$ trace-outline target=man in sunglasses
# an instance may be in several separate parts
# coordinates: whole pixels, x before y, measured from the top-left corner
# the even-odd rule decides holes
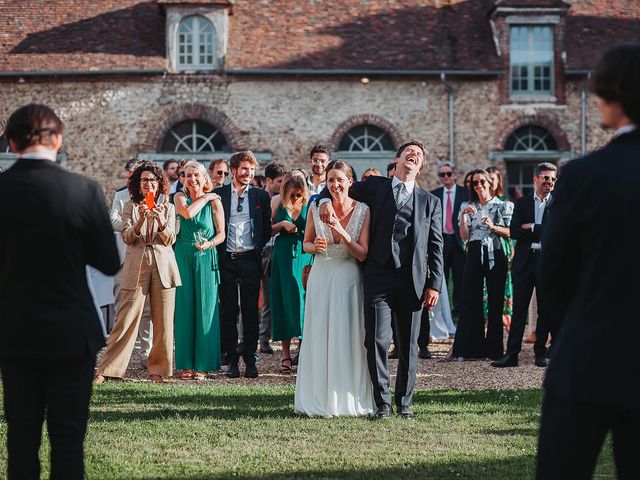
[[[533,177],[534,191],[532,195],[525,195],[516,200],[510,227],[511,238],[516,239],[515,252],[512,264],[513,302],[513,315],[507,343],[507,352],[503,357],[491,363],[492,366],[500,368],[517,366],[527,319],[529,307],[534,288],[536,289],[537,307],[536,341],[534,345],[535,365],[539,367],[547,367],[545,356],[547,340],[550,332],[553,339],[556,331],[550,320],[547,306],[543,294],[540,290],[539,275],[539,262],[542,246],[541,238],[548,219],[547,210],[557,177],[557,166],[545,162],[536,166]]]
[[[229,167],[224,159],[213,159],[208,168],[208,172],[211,178],[214,188],[218,188],[223,186],[229,174]]]
[[[232,175],[232,182],[215,190],[220,197],[224,209],[226,234],[225,240],[217,247],[220,265],[220,282],[219,289],[221,309],[221,337],[222,351],[226,353],[229,362],[226,374],[229,378],[238,378],[240,374],[238,366],[240,354],[245,364],[245,378],[258,378],[255,354],[258,346],[259,330],[259,312],[258,303],[260,284],[262,273],[262,252],[271,235],[271,212],[269,196],[264,190],[250,186],[258,164],[256,157],[250,150],[233,154],[229,159]],[[242,347],[238,346],[238,335],[237,322],[241,312],[243,339]]]
[[[464,247],[464,243],[461,238],[458,221],[459,210],[462,203],[468,201],[468,193],[467,189],[458,185],[455,167],[448,163],[441,163],[438,169],[438,176],[442,186],[430,192],[441,200],[442,206],[442,222],[444,245],[444,270],[446,282],[452,275],[453,285],[453,307],[452,314],[457,317],[460,311],[462,299],[462,279],[466,257]]]

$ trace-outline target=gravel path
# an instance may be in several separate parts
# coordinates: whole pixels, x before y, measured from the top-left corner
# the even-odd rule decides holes
[[[520,362],[519,367],[498,369],[490,366],[488,360],[467,360],[463,362],[450,362],[446,363],[441,361],[450,347],[451,341],[431,343],[429,347],[433,355],[432,360],[419,360],[416,385],[420,389],[456,389],[461,390],[472,389],[521,389],[540,388],[544,377],[545,368],[535,367],[532,345],[525,344],[519,358]],[[258,379],[228,379],[222,371],[209,374],[206,380],[197,382],[209,384],[264,385],[282,385],[295,384],[295,375],[283,375],[279,373],[281,355],[279,343],[275,342],[272,345],[275,351],[273,355],[261,354],[257,365],[260,373]],[[134,353],[127,375],[126,381],[148,381],[143,365],[138,356]],[[193,383],[193,380],[182,380],[171,378],[166,383]],[[397,360],[390,360],[391,374],[395,373]],[[243,371],[243,366],[241,361],[240,370]],[[392,383],[396,382],[394,377]]]

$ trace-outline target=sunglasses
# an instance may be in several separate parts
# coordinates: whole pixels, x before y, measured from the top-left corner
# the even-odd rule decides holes
[[[451,177],[455,174],[453,172],[449,171],[445,172],[439,172],[438,175],[441,178],[447,177]]]
[[[557,178],[555,177],[545,175],[543,176],[542,176],[537,177],[543,179],[543,180],[548,182],[555,183],[557,180]]]
[[[479,185],[484,186],[486,184],[486,180],[485,179],[481,179],[479,180],[473,180],[472,184],[473,184],[474,188],[475,187]]]
[[[238,197],[238,203],[236,212],[242,212],[243,210],[243,205],[244,197]]]
[[[224,175],[225,177],[229,175],[229,172],[227,171],[219,170],[215,172],[218,175]]]
[[[296,200],[303,197],[303,194],[298,193],[294,193],[290,195],[290,197],[292,200]]]

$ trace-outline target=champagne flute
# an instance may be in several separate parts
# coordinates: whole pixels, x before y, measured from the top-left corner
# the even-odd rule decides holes
[[[325,224],[321,220],[318,222],[319,226],[319,235],[320,237],[325,239],[327,243],[327,245],[324,251],[326,261],[327,260],[331,260],[331,257],[329,257],[328,252],[329,237],[327,233]]]
[[[206,242],[208,241],[206,237],[206,233],[204,229],[201,229],[193,233],[195,244],[199,247],[203,247]],[[205,255],[205,254],[204,250],[199,250],[198,255],[201,256]]]

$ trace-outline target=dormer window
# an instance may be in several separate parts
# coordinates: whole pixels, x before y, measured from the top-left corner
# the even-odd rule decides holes
[[[179,24],[177,35],[177,52],[178,56],[177,69],[182,70],[206,70],[215,68],[215,30],[211,22],[202,16],[198,15],[194,15],[186,18]]]
[[[205,73],[223,69],[227,51],[229,24],[229,16],[232,12],[230,0],[210,0],[199,2],[195,2],[191,0],[157,0],[166,9],[166,24],[167,56],[170,72],[177,72],[190,74]]]
[[[551,26],[511,26],[510,33],[510,85],[512,97],[523,96],[552,96],[554,92],[554,79],[553,75],[554,65],[553,30]]]

